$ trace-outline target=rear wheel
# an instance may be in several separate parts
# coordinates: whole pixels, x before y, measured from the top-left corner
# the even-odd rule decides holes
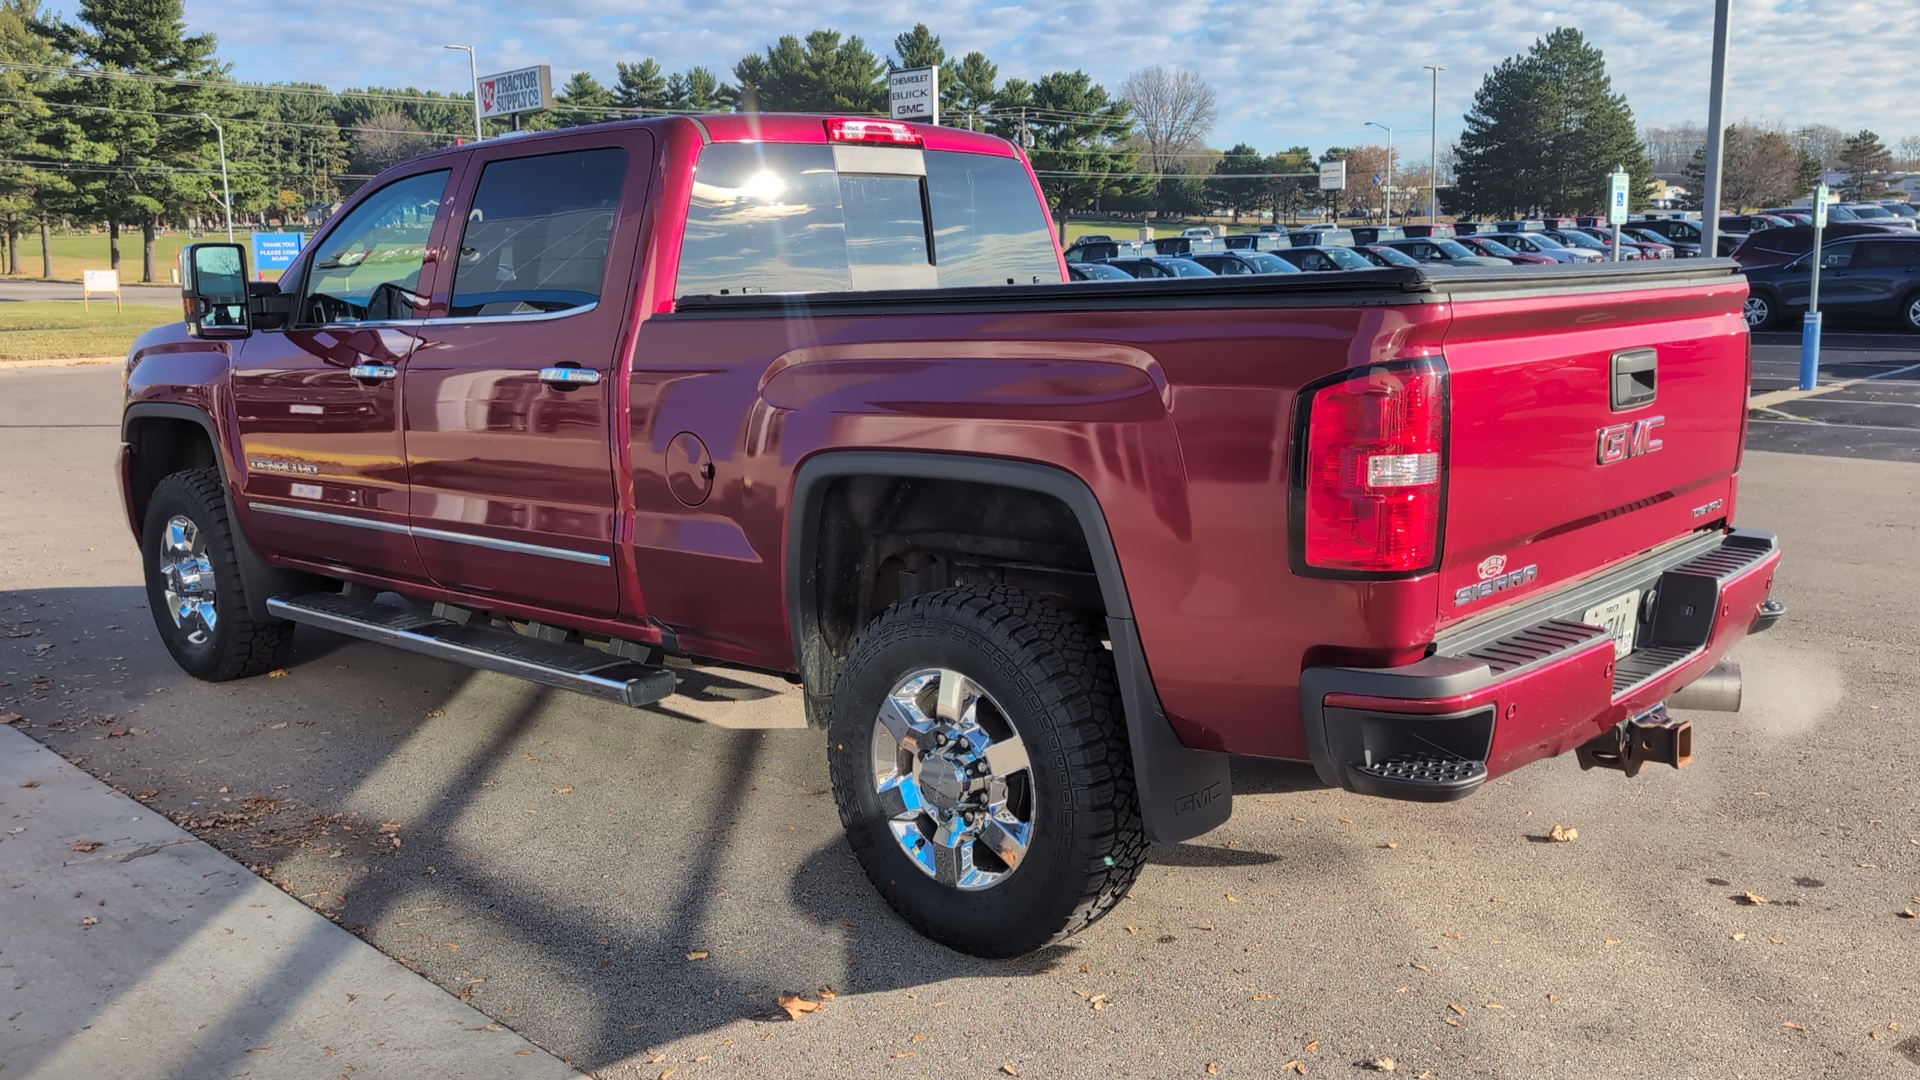
[[[1920,332],[1920,291],[1915,291],[1904,300],[1901,310],[1902,323],[1905,328],[1911,331]]]
[[[1751,331],[1771,326],[1778,318],[1777,306],[1770,294],[1756,291],[1751,293],[1745,301],[1744,314],[1746,323]]]
[[[872,883],[895,910],[922,934],[962,952],[989,957],[1018,956],[1068,936],[1096,921],[1115,905],[1138,875],[1146,847],[1111,657],[1089,623],[1032,594],[996,586],[947,588],[895,605],[866,628],[838,675],[829,727],[829,755],[835,793],[850,845]]]
[[[218,469],[199,469],[172,474],[159,482],[149,502],[142,547],[149,603],[160,638],[179,666],[193,677],[216,682],[262,674],[283,663],[291,645],[293,623],[277,620],[255,621],[250,614],[237,562]]]

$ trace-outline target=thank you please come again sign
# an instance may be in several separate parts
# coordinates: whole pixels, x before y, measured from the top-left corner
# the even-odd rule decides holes
[[[483,117],[498,117],[550,108],[554,102],[549,65],[539,65],[532,67],[481,77],[478,86],[480,110]]]

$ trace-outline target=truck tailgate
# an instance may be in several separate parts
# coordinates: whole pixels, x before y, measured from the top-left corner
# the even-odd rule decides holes
[[[1444,347],[1451,388],[1446,507],[1438,623],[1441,628],[1601,571],[1608,566],[1729,518],[1745,423],[1750,340],[1741,314],[1746,282],[1736,276],[1600,290],[1457,296]]]

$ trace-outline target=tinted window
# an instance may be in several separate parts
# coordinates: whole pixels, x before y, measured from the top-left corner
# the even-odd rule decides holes
[[[1463,258],[1474,257],[1475,253],[1453,239],[1440,239],[1433,242],[1435,247],[1453,258]]]
[[[1514,249],[1498,241],[1488,240],[1479,240],[1473,245],[1485,254],[1498,257],[1510,256],[1516,253]]]
[[[1912,267],[1920,253],[1920,243],[1905,243],[1881,240],[1864,242],[1856,245],[1853,263],[1854,267]]]
[[[457,317],[485,317],[561,311],[591,305],[600,299],[626,166],[626,152],[618,147],[494,161],[485,166],[462,232],[450,314]]]
[[[1849,267],[1852,263],[1856,245],[1849,244],[1827,248],[1822,252],[1821,265],[1828,269]]]
[[[1298,273],[1298,268],[1275,256],[1264,252],[1250,252],[1243,257],[1254,266],[1257,273]]]
[[[418,293],[428,242],[450,172],[440,170],[394,181],[362,202],[318,242],[299,310],[299,322],[309,325],[412,319],[423,298]]]
[[[1016,159],[937,151],[922,154],[927,176],[836,174],[833,147],[774,144],[729,144],[706,147],[697,166],[677,289],[679,295],[755,292],[800,292],[937,285],[955,287],[1061,280],[1050,224],[1023,164]],[[1077,257],[1091,259],[1117,254],[1117,248],[1085,245]],[[932,246],[926,244],[931,213]]]

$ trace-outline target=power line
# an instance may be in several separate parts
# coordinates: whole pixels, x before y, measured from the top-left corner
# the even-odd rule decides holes
[[[194,120],[201,118],[195,113],[180,113],[75,104],[34,99],[0,98],[0,102],[18,104],[36,104],[51,108],[98,112],[121,113]],[[222,122],[272,128],[282,127],[337,131],[347,135],[353,129],[334,124],[319,124],[278,120],[259,120],[224,116],[216,118]],[[455,133],[424,131],[406,133],[441,138],[460,138]]]

